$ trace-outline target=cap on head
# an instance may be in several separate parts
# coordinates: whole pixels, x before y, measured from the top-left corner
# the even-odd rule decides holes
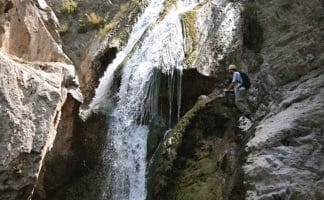
[[[228,70],[236,70],[237,69],[236,65],[232,64],[230,66],[229,64]]]

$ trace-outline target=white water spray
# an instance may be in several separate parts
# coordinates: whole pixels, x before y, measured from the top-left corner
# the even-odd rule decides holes
[[[92,110],[100,109],[100,104],[102,104],[108,97],[113,80],[115,72],[120,65],[125,59],[126,57],[131,51],[135,45],[140,39],[145,32],[151,24],[155,23],[161,10],[163,7],[163,0],[153,0],[145,10],[134,26],[130,35],[126,46],[118,53],[117,53],[116,57],[113,61],[108,67],[100,81],[99,85],[95,92],[95,96],[89,106],[91,111]]]
[[[108,160],[109,169],[106,190],[103,195],[103,199],[122,200],[126,199],[135,200],[144,200],[146,197],[146,154],[148,127],[144,122],[148,117],[151,118],[157,111],[157,95],[152,84],[155,79],[154,74],[155,68],[170,76],[169,93],[169,97],[172,101],[174,93],[174,74],[175,70],[179,71],[181,77],[185,61],[184,43],[183,32],[180,18],[180,14],[194,7],[197,1],[181,1],[178,5],[178,10],[170,13],[152,29],[144,39],[140,48],[126,61],[125,58],[140,37],[135,37],[138,39],[132,39],[131,43],[122,52],[118,53],[117,57],[108,68],[96,91],[96,95],[90,107],[100,105],[105,99],[109,93],[114,76],[114,72],[123,61],[123,66],[121,83],[119,91],[117,95],[118,101],[111,115],[109,125],[107,149],[104,153],[104,160]],[[160,9],[160,6],[156,6],[161,0],[153,0],[147,9]],[[179,118],[181,99],[178,94],[177,100],[178,102],[177,117]],[[177,92],[181,95],[181,78],[179,78]],[[142,17],[138,20],[151,21],[153,20]],[[133,30],[132,34],[139,33]],[[173,111],[170,109],[170,118]],[[145,24],[139,21],[138,24]],[[152,3],[156,7],[151,7]],[[134,29],[137,29],[137,23]]]

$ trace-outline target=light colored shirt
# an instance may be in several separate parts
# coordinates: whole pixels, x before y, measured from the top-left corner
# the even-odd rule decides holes
[[[232,81],[234,84],[234,91],[236,95],[239,90],[243,90],[245,89],[244,87],[240,87],[243,83],[242,77],[241,76],[239,72],[237,71],[236,70],[233,74],[233,78]]]

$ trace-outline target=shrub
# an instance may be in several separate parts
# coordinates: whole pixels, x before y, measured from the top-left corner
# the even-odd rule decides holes
[[[87,21],[84,19],[79,19],[78,22],[78,31],[79,33],[83,33],[87,32],[88,26]]]
[[[127,12],[129,8],[130,5],[128,1],[127,3],[122,3],[120,6],[120,11],[123,13]]]
[[[90,25],[94,27],[98,27],[103,23],[103,19],[102,17],[98,15],[93,12],[92,13],[88,14],[90,15],[86,14],[87,20],[89,24]]]
[[[109,23],[105,24],[103,28],[102,28],[100,32],[102,33],[106,33],[113,29],[114,25],[113,23]]]
[[[76,12],[78,5],[78,3],[74,0],[63,0],[61,10],[64,13],[70,14]]]
[[[60,34],[63,34],[69,31],[70,27],[70,23],[68,21],[64,21],[60,26],[59,31]]]

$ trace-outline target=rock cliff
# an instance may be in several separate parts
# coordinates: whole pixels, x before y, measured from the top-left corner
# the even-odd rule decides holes
[[[0,199],[26,199],[31,196],[44,158],[47,152],[50,151],[56,138],[57,128],[61,120],[62,108],[68,96],[77,101],[82,101],[78,80],[74,67],[69,59],[63,52],[57,32],[55,28],[57,21],[51,9],[42,1],[12,1],[2,0],[0,4],[0,80],[1,117],[0,136],[1,161],[0,168]]]
[[[233,14],[232,22],[236,22],[238,30],[232,32],[232,38],[237,38],[228,49],[219,46],[221,39],[214,36],[206,37],[207,33],[212,35],[222,31],[222,27],[218,25],[228,22],[222,15],[208,14],[208,10],[219,9],[223,4],[209,2],[202,7],[196,24],[198,37],[207,39],[196,46],[205,45],[202,49],[197,48],[202,55],[195,57],[194,66],[202,73],[206,74],[215,72],[220,79],[216,80],[220,87],[224,82],[224,65],[231,62],[240,66],[242,70],[247,72],[252,80],[252,87],[249,92],[249,101],[254,110],[253,125],[248,131],[237,130],[234,135],[227,135],[224,129],[219,131],[226,135],[216,137],[212,134],[223,126],[215,126],[215,122],[199,119],[206,115],[212,118],[218,116],[217,112],[197,112],[193,117],[189,114],[195,111],[194,107],[186,114],[176,127],[182,127],[180,132],[175,128],[164,142],[157,161],[152,165],[152,169],[156,174],[152,179],[153,185],[149,190],[154,192],[149,197],[153,199],[179,199],[184,195],[186,199],[243,199],[323,199],[323,160],[321,155],[323,151],[323,108],[324,104],[323,97],[324,70],[323,51],[323,2],[317,1],[264,1],[236,2],[242,13],[235,18]],[[219,151],[215,154],[212,143],[215,139],[221,142],[217,143]],[[231,154],[231,145],[236,145],[241,153]],[[239,122],[237,117],[232,116],[233,123],[231,127],[237,127]],[[209,150],[206,154],[205,137],[209,137]],[[229,144],[225,153],[221,150],[224,144]],[[207,165],[212,163],[216,166],[209,166],[213,173],[209,173]],[[230,4],[224,2],[223,6],[229,10]],[[226,111],[223,111],[223,119],[226,119]],[[209,187],[211,183],[215,187]],[[209,163],[204,162],[209,159]],[[216,180],[218,184],[212,182]]]
[[[323,167],[324,161],[322,156],[324,143],[323,136],[324,103],[323,98],[324,93],[323,86],[324,82],[323,25],[323,2],[317,1],[256,1],[253,5],[256,10],[259,23],[263,30],[264,41],[261,47],[259,56],[261,56],[263,61],[256,76],[259,83],[257,90],[260,98],[256,115],[259,120],[252,139],[246,144],[247,157],[244,167],[247,189],[246,199],[320,199],[324,198],[323,187]]]

